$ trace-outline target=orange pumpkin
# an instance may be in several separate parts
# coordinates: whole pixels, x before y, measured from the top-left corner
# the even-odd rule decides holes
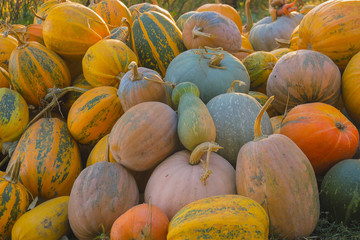
[[[143,239],[166,240],[167,234],[167,229],[169,224],[169,220],[166,215],[161,209],[156,206],[150,204],[144,203],[131,208],[123,214],[118,218],[116,220],[112,226],[110,234],[111,240],[120,240]]]
[[[339,110],[334,107],[324,103],[306,103],[298,106],[289,111],[283,121],[280,133],[287,136],[294,141],[297,145],[306,155],[309,159],[315,171],[319,175],[324,175],[333,165],[342,160],[352,158],[356,151],[359,140],[359,134],[356,128]]]
[[[59,4],[65,2],[70,3],[65,0],[48,0],[41,4],[36,13],[36,15],[34,18],[33,24],[42,24],[45,22],[42,20],[46,19],[47,16],[52,9]]]
[[[26,27],[26,31],[24,34],[24,40],[28,42],[31,41],[35,41],[43,45],[45,44],[43,38],[42,32],[43,26],[39,24],[31,24]]]
[[[0,88],[9,88],[10,86],[10,79],[9,74],[4,68],[0,67]]]
[[[299,33],[299,24],[293,31],[290,38],[290,44],[289,48],[292,50],[298,50]]]
[[[0,33],[0,67],[4,68],[7,72],[8,71],[9,61],[12,51],[18,46],[18,42],[14,37],[7,35],[2,34],[4,33]]]

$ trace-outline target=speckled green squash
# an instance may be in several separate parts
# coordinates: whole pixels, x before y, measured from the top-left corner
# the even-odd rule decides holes
[[[25,129],[28,123],[29,119],[29,112],[27,104],[21,95],[17,92],[8,88],[0,88],[0,152],[2,149],[2,143],[18,139]]]
[[[176,24],[179,28],[182,32],[183,30],[184,25],[186,21],[186,20],[192,16],[194,14],[198,12],[194,11],[190,11],[188,12],[187,12],[183,14],[176,20]]]
[[[113,126],[123,113],[124,112],[121,105],[120,100],[117,95],[117,91],[116,87],[104,86],[102,87],[97,87],[89,90],[80,96],[73,104],[69,112],[67,121],[69,130],[74,139],[83,144],[95,145],[101,138],[110,133]]]
[[[45,199],[49,199],[61,196],[69,195],[73,184],[81,169],[81,162],[79,149],[77,144],[70,134],[66,123],[57,118],[41,118],[29,127],[22,135],[14,152],[9,165],[13,164],[15,159],[20,158],[22,163],[20,171],[20,182],[29,190],[33,197],[37,197]]]
[[[261,205],[249,198],[238,195],[219,195],[195,201],[182,208],[172,219],[169,225],[167,240],[180,240],[207,239],[211,240],[240,239],[268,239],[269,229],[269,219],[265,211]]]
[[[218,50],[191,49],[184,52],[177,56],[170,64],[167,69],[165,78],[164,80],[177,84],[183,82],[192,82],[200,89],[200,99],[206,104],[211,99],[216,96],[227,92],[227,91],[231,86],[234,80],[239,80],[244,83],[240,86],[236,85],[235,91],[246,93],[249,91],[250,83],[249,75],[244,65],[236,58],[227,52]]]
[[[154,70],[164,76],[167,68],[170,63],[177,55],[186,50],[182,40],[182,33],[173,21],[158,12],[151,11],[149,12],[145,12],[138,17],[133,23],[132,28],[132,46],[139,59],[140,65]]]
[[[179,138],[182,144],[190,151],[194,150],[195,147],[202,143],[207,142],[215,142],[216,132],[214,122],[206,106],[199,97],[200,94],[198,89],[195,84],[188,82],[184,82],[177,85],[174,89],[172,93],[172,102],[176,105],[178,105],[178,125],[177,127]]]
[[[151,11],[155,11],[162,14],[171,20],[175,23],[175,21],[171,15],[166,9],[162,8],[157,5],[144,2],[145,3],[141,3],[130,6],[129,9],[131,13],[132,17],[133,20],[137,19],[142,13]]]

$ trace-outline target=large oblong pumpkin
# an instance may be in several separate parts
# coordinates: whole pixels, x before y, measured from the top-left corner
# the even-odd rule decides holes
[[[162,161],[168,156],[175,152],[179,145],[179,141],[177,133],[177,116],[174,110],[169,106],[160,102],[144,102],[136,105],[131,108],[122,115],[113,127],[108,140],[111,152],[116,161],[129,169],[136,171],[144,171],[150,169]]]
[[[269,219],[267,214],[260,204],[247,197],[236,195],[218,195],[198,200],[187,205],[180,210],[173,218],[170,222],[167,237],[168,240],[188,239],[200,239],[204,236],[208,239],[212,240],[241,239],[252,239],[267,240],[269,233]]]
[[[345,1],[337,0],[326,1],[312,9],[304,18],[299,27],[299,34],[298,49],[311,49],[322,53],[330,57],[341,70],[345,69],[347,64],[353,55],[360,51],[360,30],[358,26],[360,19],[360,15],[358,10],[360,7],[360,2],[355,0],[349,0]]]
[[[47,16],[52,9],[59,4],[64,3],[64,2],[69,3],[69,1],[63,0],[47,0],[42,3],[37,10],[36,15],[34,18],[33,23],[34,24],[42,24],[45,22],[42,20],[46,19]]]
[[[81,4],[75,3],[70,3],[68,4],[60,4],[50,11],[43,25],[43,36],[45,44],[48,48],[59,54],[61,56],[68,59],[82,59],[88,48],[110,34],[108,27],[102,18],[92,10]]]
[[[22,166],[20,172],[20,181],[31,193],[33,197],[37,197],[45,199],[49,199],[61,196],[69,195],[73,184],[76,178],[79,174],[81,170],[81,162],[79,149],[77,144],[70,134],[68,129],[66,123],[57,118],[41,118],[30,126],[22,135],[13,154],[9,165],[14,164],[15,159],[20,158],[22,162]]]
[[[261,119],[272,99],[270,98],[258,115],[255,122],[254,131],[254,140],[249,142],[242,147],[238,154],[236,168],[236,185],[238,194],[249,197],[262,205],[269,215],[271,227],[271,232],[280,239],[297,239],[301,237],[308,237],[314,230],[319,218],[320,209],[318,189],[314,171],[309,160],[303,152],[297,147],[295,143],[285,136],[280,134],[274,134],[267,136],[262,134],[260,125]]]
[[[79,143],[84,144],[95,145],[101,138],[110,133],[113,126],[123,113],[120,101],[116,93],[116,87],[104,86],[102,87],[97,87],[89,90],[80,96],[72,105],[68,114],[67,122],[70,133]]]
[[[323,102],[335,106],[339,100],[341,89],[341,75],[339,69],[331,59],[325,55],[311,50],[298,50],[286,54],[279,59],[271,73],[268,79],[267,84],[266,92],[268,96],[275,96],[273,106],[279,113],[283,114],[286,108],[289,110],[299,104],[313,102]]]
[[[357,129],[339,110],[334,107],[324,103],[308,103],[299,105],[288,112],[283,120],[280,133],[292,139],[297,145],[306,155],[309,159],[315,171],[319,175],[324,175],[333,165],[342,160],[351,158],[355,154],[359,140],[359,134]]]
[[[140,66],[149,68],[156,71],[164,77],[167,68],[170,63],[177,55],[186,50],[182,39],[182,35],[175,23],[163,15],[154,11],[142,13],[138,18],[134,20],[132,27],[132,43],[133,49],[139,59]]]

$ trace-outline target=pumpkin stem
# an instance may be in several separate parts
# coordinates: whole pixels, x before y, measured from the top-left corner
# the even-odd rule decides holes
[[[200,37],[213,38],[214,36],[214,35],[207,33],[201,32],[203,31],[203,27],[201,27],[195,26],[192,31],[192,35],[193,39],[198,38],[196,37]]]
[[[260,111],[256,118],[254,128],[254,132],[255,140],[262,137],[261,125],[261,121],[264,114],[274,99],[274,96],[271,96],[267,101]]]
[[[243,34],[245,33],[249,33],[251,29],[253,26],[253,20],[251,11],[250,6],[251,0],[246,0],[245,5],[245,13],[247,21],[247,22],[243,28]]]
[[[28,46],[29,43],[25,41],[25,42],[21,39],[20,38],[18,34],[19,33],[14,32],[16,31],[10,30],[7,32],[12,35],[11,36],[15,37],[17,39],[18,43],[19,43],[17,48],[21,49],[22,48],[26,48],[24,47]]]
[[[6,155],[5,158],[2,159],[0,163],[0,168],[6,164],[9,160],[10,159],[9,155]]]
[[[37,18],[43,21],[45,21],[45,18],[42,17],[38,15],[32,6],[31,5],[30,9],[33,15]]]
[[[266,67],[263,68],[263,70],[271,70],[275,67],[275,63],[273,62],[268,62],[266,66]]]
[[[157,0],[152,0],[152,4],[154,5],[158,5]]]
[[[6,142],[2,143],[2,153],[5,154],[9,155],[11,157],[16,148],[16,147],[18,143],[18,141],[12,141],[10,142]]]
[[[130,29],[130,24],[127,19],[128,18],[123,17],[122,20],[122,24],[120,26],[116,26],[108,24],[107,25],[107,26],[112,28],[116,28],[116,30],[114,32],[107,36],[102,39],[109,39],[113,36],[117,34],[118,32],[122,31],[126,31],[126,34],[123,36],[119,36],[121,37],[116,39],[119,40],[125,43],[128,39],[130,35],[131,27]],[[124,30],[122,27],[124,24],[127,29],[128,30]]]
[[[290,40],[287,39],[275,38],[276,43],[279,45],[278,48],[289,48],[290,46]]]
[[[210,58],[209,63],[208,62],[209,67],[220,69],[226,69],[226,67],[221,67],[219,66],[221,62],[225,57],[225,54],[223,53],[214,53],[212,57]]]
[[[128,69],[133,71],[131,72],[133,73],[131,77],[129,78],[133,81],[137,81],[142,79],[143,78],[143,74],[138,72],[138,67],[136,62],[134,61],[133,61],[128,65]]]
[[[212,151],[216,152],[223,147],[214,142],[206,142],[198,145],[192,152],[190,156],[190,161],[188,162],[192,165],[200,164],[198,163],[201,162],[205,165],[203,169],[203,173],[200,178],[201,182],[205,185],[206,185],[206,181],[212,172],[209,168],[209,165],[210,155]],[[207,153],[206,161],[204,162],[201,158],[204,152],[208,152]]]
[[[164,82],[164,81],[152,79],[145,77],[143,77],[143,79],[151,82],[162,84],[171,88],[171,89],[175,88],[176,84],[168,81]]]
[[[244,85],[246,85],[245,82],[244,82],[240,80],[234,80],[232,83],[231,87],[227,90],[227,93],[230,93],[235,92],[235,86],[237,82],[239,84],[239,86]]]
[[[93,7],[91,6],[95,5],[95,1],[94,0],[90,0],[90,4],[89,4],[88,8]]]
[[[149,202],[149,206],[147,218],[146,225],[141,229],[141,233],[136,240],[147,240],[147,239],[151,240],[152,230],[152,202],[150,197]]]
[[[21,165],[22,161],[19,159],[21,158],[17,158],[13,164],[7,169],[6,173],[3,178],[9,182],[16,184],[18,182],[20,170]]]
[[[220,0],[215,0],[216,5],[217,4],[220,4],[221,3]]]
[[[340,131],[342,131],[346,129],[346,127],[343,123],[339,122],[336,122],[335,125]]]

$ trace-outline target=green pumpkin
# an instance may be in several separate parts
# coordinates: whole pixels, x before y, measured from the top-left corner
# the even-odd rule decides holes
[[[250,87],[250,77],[244,65],[236,58],[227,52],[221,50],[199,49],[192,49],[184,52],[177,56],[168,66],[164,80],[177,84],[183,82],[192,82],[200,89],[200,98],[205,104],[210,101],[213,97],[227,92],[227,91],[231,86],[234,80],[239,80],[244,83],[240,86],[236,86],[234,91],[238,92],[247,93]]]
[[[218,151],[218,154],[226,159],[235,167],[236,165],[238,152],[243,145],[254,139],[254,123],[256,118],[262,107],[256,99],[247,94],[231,92],[231,93],[222,94],[213,98],[207,103],[207,107],[214,121],[216,129],[216,138],[215,142],[224,148]],[[273,132],[270,119],[267,113],[265,113],[261,123],[261,128],[264,135],[269,135]]]

